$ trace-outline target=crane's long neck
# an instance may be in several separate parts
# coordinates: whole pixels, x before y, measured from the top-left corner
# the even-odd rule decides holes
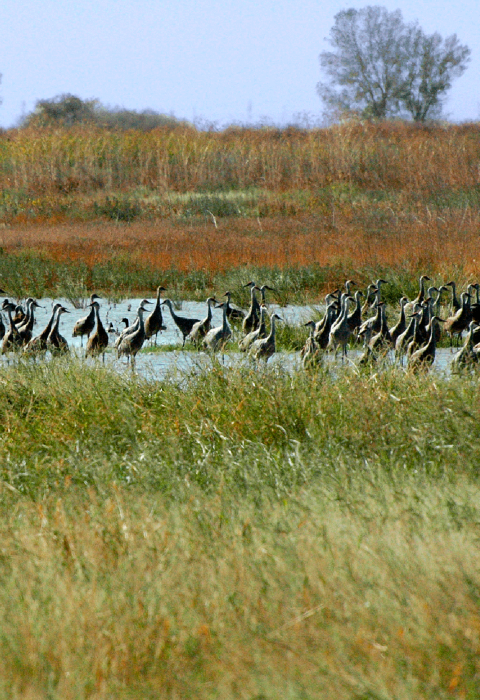
[[[265,331],[265,315],[266,311],[264,306],[262,306],[260,312],[260,320],[259,329],[260,333],[264,333]]]
[[[385,305],[382,305],[381,310],[381,329],[384,334],[388,329],[386,312],[386,308]]]
[[[417,318],[416,316],[413,316],[410,320],[409,324],[405,332],[408,337],[408,335],[412,335],[415,331]]]
[[[33,301],[32,302],[29,309],[29,315],[28,319],[23,325],[23,327],[27,329],[32,330],[35,322],[35,309]]]
[[[141,306],[138,310],[139,329],[140,333],[145,331],[145,326],[143,316],[145,311]]]
[[[32,312],[33,314],[33,300],[29,299],[27,302],[26,307],[25,317],[19,325],[26,326],[29,324],[31,317]]]
[[[427,345],[427,349],[430,351],[434,351],[436,347],[436,326],[438,322],[435,318],[432,318],[430,333],[429,339]]]
[[[456,283],[452,281],[451,285],[450,285],[452,289],[452,303],[457,305],[458,306],[460,305],[458,299],[456,292]]]
[[[228,329],[227,314],[227,306],[228,305],[224,304],[223,309],[223,325],[222,323],[223,329],[224,331]]]
[[[52,330],[52,332],[56,333],[58,332],[60,317],[61,315],[60,308],[57,312],[54,322]]]
[[[10,329],[13,333],[16,329],[16,327],[13,321],[12,315],[10,307],[7,307],[7,312],[9,321]]]
[[[361,312],[361,294],[357,292],[356,297],[356,303],[355,310],[357,313]]]
[[[96,318],[97,327],[99,327],[102,325],[101,322],[99,314],[99,310],[98,306],[96,306],[94,307],[95,311],[95,320]]]
[[[43,331],[42,330],[41,337],[47,338],[53,326],[54,320],[55,319],[58,308],[59,307],[55,307],[53,310],[47,325]]]
[[[276,317],[274,314],[271,319],[271,328],[269,336],[270,340],[274,341],[275,340],[276,328]]]
[[[210,300],[209,299],[207,306],[208,307],[207,312],[207,321],[210,322],[212,318],[212,303],[214,303]],[[227,311],[228,309],[228,300],[226,303]]]
[[[167,299],[163,302],[166,303],[170,310],[171,315],[174,320],[176,319],[176,314],[173,308],[173,304],[171,300],[169,299]]]

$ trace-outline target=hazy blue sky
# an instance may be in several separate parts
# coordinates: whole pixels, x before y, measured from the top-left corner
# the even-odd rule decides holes
[[[390,10],[401,9],[405,21],[417,20],[427,33],[437,31],[444,37],[453,33],[472,49],[472,59],[466,72],[454,84],[447,106],[447,114],[454,121],[480,120],[480,5],[478,0],[420,0],[373,2],[327,0],[71,0],[0,0],[0,71],[3,75],[0,93],[4,103],[0,106],[0,126],[13,125],[21,114],[33,110],[36,100],[70,92],[83,98],[98,98],[103,104],[138,109],[150,108],[186,119],[202,119],[222,125],[234,122],[257,122],[265,118],[281,124],[299,113],[308,113],[313,118],[321,116],[322,106],[315,89],[320,77],[318,54],[329,47],[325,41],[337,12],[348,7],[360,8],[370,4],[380,4]]]

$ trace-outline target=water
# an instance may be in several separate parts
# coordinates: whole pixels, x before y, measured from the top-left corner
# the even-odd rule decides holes
[[[136,371],[150,379],[160,379],[173,375],[183,375],[192,371],[199,371],[212,365],[208,354],[201,351],[192,350],[192,345],[188,341],[182,350],[182,336],[172,319],[168,309],[165,305],[162,309],[166,330],[158,334],[157,343],[158,348],[175,346],[174,350],[157,351],[149,340],[136,358]],[[112,304],[101,301],[101,318],[106,329],[112,321],[114,327],[120,331],[124,327],[120,320],[125,317],[133,324],[140,299],[135,298]],[[70,312],[62,315],[59,330],[69,343],[71,351],[79,357],[83,355],[81,338],[72,338],[73,328],[76,322],[88,313],[89,307],[82,309],[75,309],[66,299],[61,301]],[[279,307],[273,304],[268,309],[278,313],[287,324],[294,325],[302,324],[322,311],[319,307],[297,306]],[[282,351],[275,354],[268,362],[268,366],[279,366],[291,371],[302,368],[299,353]],[[39,301],[43,306],[35,311],[36,322],[33,334],[38,334],[46,325],[50,317],[53,305],[59,300],[45,299]],[[177,311],[178,315],[201,320],[206,316],[206,303],[185,301]],[[452,359],[454,355],[449,349],[438,348],[433,370],[438,373],[449,373]],[[117,359],[115,351],[111,350],[105,354],[105,363],[121,372],[127,369],[127,358]],[[229,352],[222,357],[226,366],[253,362],[243,353]],[[353,348],[349,352],[346,364],[355,363],[363,353],[362,349]],[[212,327],[222,325],[222,309],[213,309]],[[325,362],[334,366],[341,366],[342,362],[340,355],[336,361],[330,354],[325,357]],[[393,352],[388,356],[393,365]],[[6,356],[1,356],[1,363],[6,361]],[[234,333],[241,337],[241,333],[234,329]],[[305,328],[305,339],[309,334]]]

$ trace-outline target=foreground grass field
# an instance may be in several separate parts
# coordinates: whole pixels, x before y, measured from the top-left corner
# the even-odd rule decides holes
[[[480,691],[478,651],[480,640],[478,541],[480,516],[480,409],[478,380],[469,377],[410,376],[394,369],[383,373],[291,374],[276,370],[226,369],[215,363],[207,373],[155,383],[61,359],[42,365],[22,364],[2,370],[0,385],[2,490],[1,693],[8,698],[383,698],[477,698]]]

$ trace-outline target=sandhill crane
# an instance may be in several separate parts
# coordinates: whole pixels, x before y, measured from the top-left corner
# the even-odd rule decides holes
[[[419,291],[416,298],[414,299],[406,305],[406,313],[411,314],[417,304],[421,304],[425,298],[425,282],[430,281],[430,277],[426,275],[422,275],[419,279]]]
[[[425,329],[427,337],[429,337],[431,331],[432,325],[432,319],[434,316],[438,316],[438,314],[434,312],[435,307],[437,304],[437,300],[433,303],[429,301],[429,320],[427,325]],[[441,336],[441,329],[440,325],[436,322],[434,331],[435,333],[435,340],[437,344],[440,340]]]
[[[339,310],[339,298],[337,294],[338,290],[333,291],[335,292],[330,293],[325,296],[325,311],[324,316],[320,320],[316,322],[316,326],[315,333],[317,335],[321,332],[327,322],[331,324],[335,321],[338,314],[337,313]],[[333,307],[329,315],[329,308],[331,305]]]
[[[95,312],[96,326],[93,332],[89,337],[86,345],[85,356],[97,356],[102,353],[102,360],[105,361],[105,351],[108,346],[109,340],[109,336],[102,323],[100,317],[99,312],[100,304],[95,300],[92,304]]]
[[[375,283],[368,284],[367,290],[366,299],[364,304],[362,308],[362,314],[366,313],[368,309],[377,305],[381,300],[381,286],[389,282],[379,277]]]
[[[276,290],[268,285],[267,286],[266,284],[256,288],[260,291],[261,297],[261,302],[262,304],[266,305],[266,290],[272,291],[276,291]]]
[[[208,350],[216,351],[221,349],[223,351],[226,344],[232,336],[232,332],[227,319],[227,304],[224,302],[216,308],[222,308],[223,312],[221,325],[210,329],[203,339],[203,347]]]
[[[314,336],[316,326],[315,321],[311,320],[304,324],[306,327],[310,327],[310,334],[300,352],[300,356],[302,360],[303,367],[306,369],[319,364],[323,358],[320,348],[316,342]]]
[[[362,307],[362,316],[367,313],[372,304],[376,302],[376,297],[373,290],[376,292],[377,288],[374,283],[370,283],[367,287],[364,303]]]
[[[56,311],[56,315],[49,334],[47,338],[47,349],[53,354],[65,354],[69,352],[69,347],[67,341],[59,332],[59,324],[62,313],[70,313],[65,307],[59,306]]]
[[[463,346],[454,356],[451,364],[452,370],[457,371],[464,368],[478,363],[479,358],[477,353],[475,352],[474,335],[474,331],[477,327],[475,321],[472,320],[469,325],[469,329]]]
[[[117,354],[119,358],[125,355],[130,362],[133,370],[136,355],[143,345],[146,337],[144,320],[143,317],[145,310],[143,304],[140,304],[137,310],[138,322],[137,328],[132,332],[123,336],[123,337],[117,347]]]
[[[122,318],[120,322],[124,323],[125,327],[121,332],[115,342],[113,346],[117,349],[124,337],[132,333],[139,328],[139,317],[137,312],[135,319],[130,326],[127,318]],[[146,299],[142,299],[139,304],[143,309],[144,312],[146,312],[145,306],[153,303]]]
[[[413,371],[417,371],[421,369],[425,369],[432,365],[435,359],[436,350],[435,331],[435,326],[437,322],[442,322],[444,321],[436,316],[432,316],[432,327],[429,339],[426,344],[414,352],[409,358],[407,368]]]
[[[212,313],[212,305],[218,303],[214,296],[207,299],[207,316],[201,321],[199,321],[193,325],[192,329],[189,334],[188,338],[196,345],[202,340],[211,329]],[[227,318],[228,316],[228,307],[227,309]],[[225,303],[228,305],[228,302]]]
[[[30,315],[31,304],[34,300],[32,297],[28,297],[25,302],[25,310],[21,307],[17,306],[15,312],[13,319],[18,331],[23,326],[28,323]],[[22,312],[17,314],[17,309],[22,308]]]
[[[35,321],[34,309],[42,307],[33,299],[29,299],[29,304],[27,308],[27,313],[23,323],[17,327],[18,332],[21,337],[22,341],[22,345],[26,345],[32,338],[32,334]]]
[[[171,299],[166,299],[162,302],[163,306],[165,304],[169,307],[172,318],[175,323],[182,334],[183,340],[182,347],[184,347],[186,339],[192,330],[195,324],[199,322],[201,319],[194,318],[190,318],[184,317],[177,315],[173,307],[173,303]]]
[[[403,296],[400,300],[400,317],[397,323],[389,331],[392,344],[395,348],[396,341],[399,336],[405,331],[406,327],[406,322],[405,307],[408,302],[407,297]]]
[[[451,315],[452,317],[455,313],[461,309],[462,303],[458,298],[456,292],[456,284],[453,280],[446,283],[445,287],[451,287],[452,291]]]
[[[406,354],[409,358],[415,351],[426,343],[430,335],[431,326],[430,324],[432,316],[430,312],[432,298],[428,297],[421,303],[419,311],[412,315],[416,317],[416,321],[414,325],[414,330],[412,335],[406,346]],[[438,327],[435,323],[435,333],[438,333]],[[436,343],[438,339],[436,335]]]
[[[87,339],[93,330],[95,325],[95,310],[92,304],[95,300],[100,298],[96,293],[92,293],[90,297],[89,307],[91,307],[90,312],[86,316],[81,318],[75,323],[72,334],[72,337],[76,337],[80,336],[81,340],[81,345],[83,348],[83,336],[87,334]]]
[[[255,294],[255,290],[260,291],[260,288],[256,286],[254,282],[252,280],[243,287],[250,287],[251,293],[251,302],[249,310],[242,323],[242,329],[245,335],[254,330],[258,327],[259,321],[260,306]]]
[[[475,323],[480,324],[480,284],[476,283],[477,284],[472,285],[476,290],[476,296],[475,303],[471,305],[472,319]]]
[[[16,307],[16,305],[5,300],[2,305],[2,309],[7,312],[9,323],[9,328],[5,334],[2,341],[2,355],[12,350],[20,348],[22,340],[13,321],[12,314]]]
[[[337,312],[338,308],[337,300],[329,302],[324,317],[321,321],[317,323],[314,333],[314,338],[320,349],[325,350],[328,346],[330,331],[333,324],[338,318]]]
[[[362,322],[362,314],[361,299],[364,295],[362,291],[358,290],[354,295],[355,301],[355,307],[353,311],[347,316],[348,323],[352,334],[356,333],[360,327]]]
[[[386,315],[386,306],[384,302],[380,302],[379,307],[381,310],[381,321],[380,330],[376,334],[372,336],[368,342],[368,346],[375,352],[382,352],[385,354],[392,345],[392,341],[388,327]]]
[[[231,323],[239,322],[243,321],[247,313],[238,308],[230,306],[231,295],[232,295],[231,291],[226,291],[223,296],[227,297],[226,305],[227,303],[227,318]]]
[[[108,327],[107,329],[107,333],[109,338],[109,342],[115,342],[115,341],[118,336],[117,330],[116,329],[113,324],[113,322],[110,322]]]
[[[63,305],[60,303],[56,303],[53,307],[49,321],[45,327],[37,336],[32,338],[24,347],[24,352],[27,354],[39,354],[47,352],[47,340],[55,320],[57,311]]]
[[[419,313],[418,314],[419,308],[418,306],[417,309],[414,313],[409,316],[410,320],[404,332],[399,335],[396,341],[395,346],[395,356],[397,360],[399,359],[403,362],[402,358],[414,334],[417,321]]]
[[[382,325],[382,307],[385,303],[377,301],[375,306],[376,310],[375,315],[369,318],[362,323],[358,332],[359,337],[361,334],[365,338],[375,335],[381,331]]]
[[[265,338],[267,336],[265,320],[266,312],[266,306],[262,304],[260,308],[260,322],[259,327],[255,330],[247,334],[239,343],[239,347],[240,351],[244,352],[248,350],[252,343],[259,339]]]
[[[442,299],[442,293],[445,292],[449,292],[448,288],[444,285],[443,285],[438,288],[438,293],[437,298],[433,306],[433,314],[439,316],[440,316],[441,311]]]
[[[444,327],[445,333],[449,334],[451,346],[453,343],[453,337],[457,335],[457,344],[463,332],[469,325],[472,318],[470,306],[470,296],[468,292],[463,292],[461,295],[461,306],[455,314],[446,319]]]
[[[256,340],[250,347],[249,354],[257,360],[263,359],[266,362],[276,351],[276,341],[275,337],[276,333],[276,329],[275,324],[276,320],[282,320],[278,314],[274,313],[270,316],[271,328],[269,335],[265,338]]]
[[[26,313],[22,305],[15,305],[13,317],[13,321],[16,326],[22,324],[24,321],[26,317]]]
[[[345,294],[342,301],[342,309],[339,317],[332,326],[330,331],[329,338],[328,349],[334,349],[336,355],[340,345],[342,349],[342,358],[346,357],[347,353],[347,345],[351,335],[351,331],[348,321],[348,305],[350,301],[355,301],[352,297]]]
[[[157,289],[156,303],[152,311],[145,320],[145,327],[146,339],[149,339],[155,335],[155,346],[157,343],[157,339],[158,333],[166,329],[166,327],[163,323],[163,317],[161,309],[161,292],[166,290],[166,288],[162,286],[158,286]]]

